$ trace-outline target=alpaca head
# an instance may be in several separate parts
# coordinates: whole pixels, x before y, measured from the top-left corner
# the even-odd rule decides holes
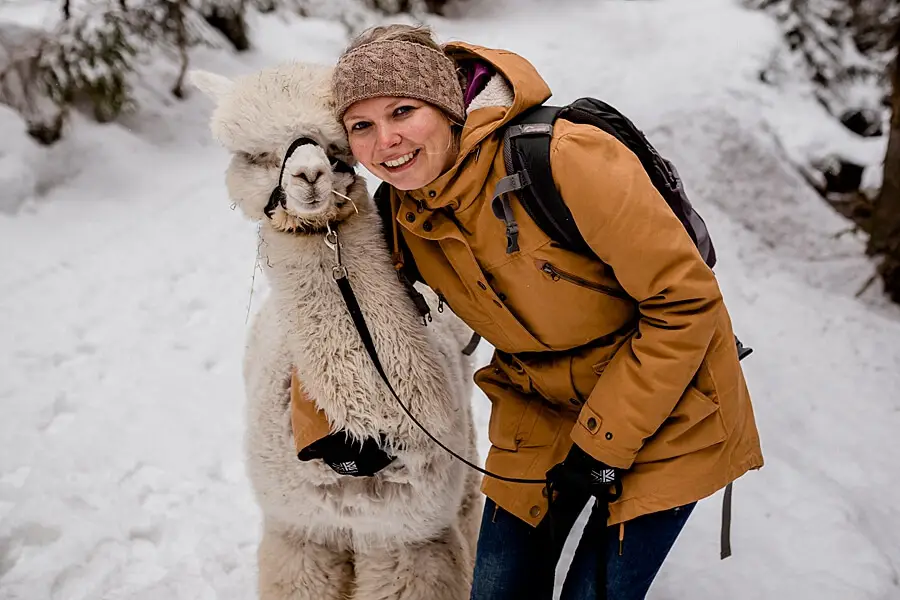
[[[353,202],[365,202],[367,197],[364,180],[353,172],[353,162],[343,127],[334,116],[330,88],[331,68],[293,62],[234,79],[203,71],[194,71],[190,74],[191,82],[217,103],[210,122],[213,136],[233,154],[226,176],[226,182],[231,199],[250,218],[256,220],[268,218],[276,229],[291,231],[321,230],[328,224],[342,221],[354,212]]]

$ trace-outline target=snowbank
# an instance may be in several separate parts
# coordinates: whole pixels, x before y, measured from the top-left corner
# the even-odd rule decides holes
[[[229,209],[222,178],[227,156],[210,142],[206,128],[208,104],[196,96],[180,104],[153,92],[150,78],[140,111],[122,125],[74,121],[68,140],[48,153],[26,142],[8,114],[0,111],[0,189],[40,194],[14,217],[0,213],[0,411],[0,599],[109,600],[245,599],[253,596],[259,517],[243,472],[241,355],[255,250],[254,228]],[[850,224],[830,212],[789,164],[794,149],[817,145],[774,135],[795,127],[842,144],[806,93],[763,86],[756,73],[781,37],[771,19],[723,0],[587,3],[510,1],[477,6],[471,18],[435,21],[442,36],[501,46],[523,53],[545,74],[559,103],[586,95],[602,96],[628,113],[677,164],[719,250],[718,275],[739,335],[757,351],[745,362],[768,464],[735,486],[734,557],[718,561],[718,498],[700,503],[649,597],[751,600],[770,598],[881,600],[897,596],[900,516],[896,470],[900,360],[900,310],[880,302],[875,289],[863,300],[852,294],[871,271],[858,238],[833,236]],[[282,60],[333,60],[346,42],[342,25],[272,16],[250,22],[260,49],[240,57],[200,50],[194,65],[234,75]],[[486,449],[488,402],[476,393],[481,451]]]

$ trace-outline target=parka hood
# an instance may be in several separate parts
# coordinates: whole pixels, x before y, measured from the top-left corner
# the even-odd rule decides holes
[[[492,134],[524,111],[545,102],[552,94],[549,87],[531,63],[515,53],[455,41],[444,46],[446,53],[458,63],[470,60],[485,61],[502,77],[512,90],[512,104],[493,105],[474,102],[479,108],[470,109],[460,137],[460,148],[456,162],[452,168],[426,187],[407,193],[413,198],[424,203],[431,209],[446,207],[459,210],[476,198],[490,172],[493,156],[483,156],[485,150],[497,151],[500,140],[495,140],[488,149],[482,147],[491,138]],[[481,154],[480,159],[468,160]]]

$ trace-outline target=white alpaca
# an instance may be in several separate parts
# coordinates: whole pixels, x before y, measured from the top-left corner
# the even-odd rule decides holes
[[[478,475],[448,455],[420,432],[390,396],[367,355],[333,278],[335,252],[323,242],[329,223],[340,235],[343,262],[394,390],[423,425],[448,446],[472,461],[476,456],[470,404],[472,363],[461,352],[472,332],[446,310],[425,327],[391,265],[380,222],[361,177],[334,169],[334,158],[351,161],[344,131],[331,112],[328,68],[293,63],[234,80],[210,73],[194,72],[191,81],[218,103],[210,124],[214,135],[233,155],[226,177],[230,198],[250,218],[260,222],[262,264],[272,289],[255,319],[248,339],[244,367],[248,405],[246,445],[248,472],[265,519],[259,554],[260,597],[264,600],[407,600],[468,598],[480,509]],[[342,429],[358,440],[385,435],[387,449],[398,458],[373,477],[340,476],[320,460],[298,461],[291,432],[289,393],[291,369],[336,431]],[[269,217],[263,212],[272,191],[280,182],[286,196]],[[292,151],[279,183],[279,171],[290,144],[301,136],[316,141]]]

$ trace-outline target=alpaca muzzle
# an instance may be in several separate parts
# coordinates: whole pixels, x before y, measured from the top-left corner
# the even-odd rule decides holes
[[[270,220],[273,216],[274,212],[280,205],[284,210],[286,207],[287,195],[282,183],[285,169],[288,161],[295,151],[302,146],[307,145],[322,146],[310,137],[301,137],[294,140],[289,147],[282,162],[276,186],[271,193],[267,204],[264,209],[264,213]],[[355,172],[352,166],[345,161],[326,152],[325,154],[329,161],[332,172],[353,174]],[[311,174],[301,174],[295,175],[311,185],[316,181]]]

